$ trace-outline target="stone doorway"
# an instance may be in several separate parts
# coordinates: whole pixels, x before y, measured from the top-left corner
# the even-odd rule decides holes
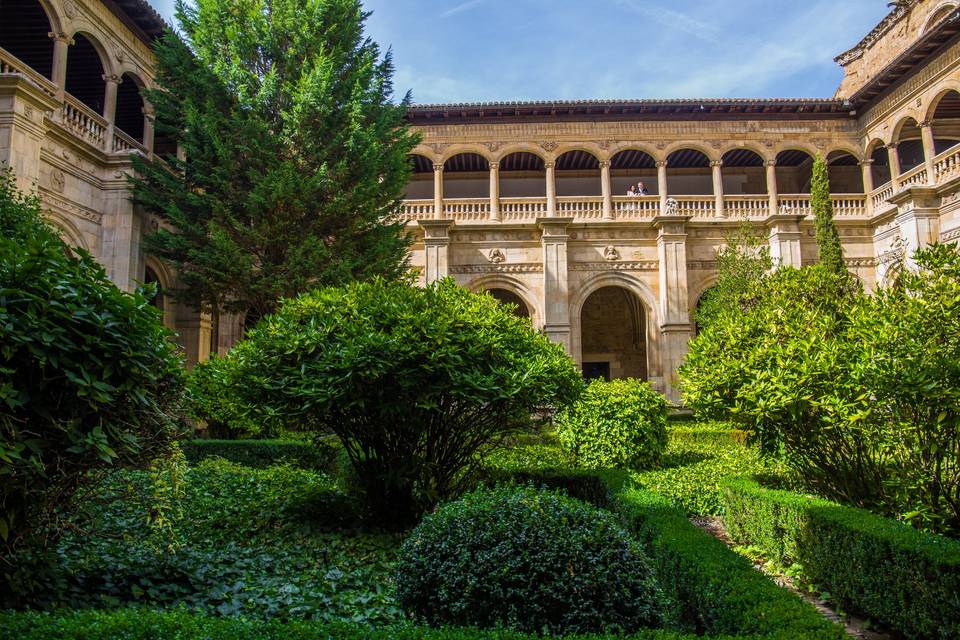
[[[580,321],[583,370],[585,375],[596,376],[602,371],[608,379],[637,378],[645,381],[648,376],[646,331],[647,315],[640,300],[629,290],[616,286],[607,286],[594,291],[587,299],[582,307]]]

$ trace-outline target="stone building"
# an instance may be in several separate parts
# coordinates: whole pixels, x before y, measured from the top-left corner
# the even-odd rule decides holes
[[[716,279],[715,254],[733,229],[747,222],[768,237],[772,254],[780,264],[799,265],[817,261],[809,201],[811,164],[818,153],[828,159],[835,212],[848,266],[869,289],[892,279],[921,244],[960,240],[960,1],[901,0],[875,29],[837,60],[846,74],[834,97],[822,99],[642,100],[426,105],[412,107],[408,118],[424,139],[411,159],[415,171],[401,212],[415,238],[411,262],[424,283],[449,275],[469,289],[486,291],[513,304],[539,329],[565,346],[590,376],[646,378],[675,400],[675,372],[694,330],[691,312]],[[176,275],[140,250],[141,235],[156,223],[134,209],[125,179],[130,153],[150,154],[164,146],[152,133],[150,109],[138,92],[152,83],[149,44],[163,25],[144,0],[5,0],[0,5],[0,161],[13,166],[21,186],[38,191],[49,216],[69,241],[97,255],[118,285],[128,289],[147,279],[171,287]],[[158,302],[192,362],[228,348],[237,333],[237,322],[220,328],[220,343],[212,346],[209,320],[167,299]],[[642,181],[649,195],[627,196],[628,187]]]

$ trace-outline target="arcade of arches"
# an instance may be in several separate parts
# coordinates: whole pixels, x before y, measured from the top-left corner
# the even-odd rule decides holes
[[[592,377],[644,377],[675,400],[675,371],[695,330],[691,315],[702,293],[716,281],[715,254],[733,229],[746,223],[766,237],[777,265],[803,265],[817,261],[810,205],[811,167],[817,154],[827,159],[834,211],[848,268],[869,288],[894,280],[922,244],[960,240],[960,3],[943,0],[902,0],[866,38],[836,58],[845,76],[835,96],[821,99],[772,99],[563,101],[411,106],[406,118],[423,140],[411,153],[411,177],[399,215],[414,238],[410,263],[424,284],[449,275],[471,290],[488,290],[565,348]],[[0,163],[13,167],[19,187],[37,192],[49,217],[69,241],[97,256],[118,286],[128,290],[145,281],[156,281],[164,291],[176,288],[176,273],[143,253],[141,238],[159,223],[135,208],[123,173],[131,170],[130,154],[175,154],[175,142],[155,138],[151,109],[142,90],[153,87],[153,42],[166,28],[144,0],[3,0],[0,4]],[[164,296],[157,298],[167,324],[175,328],[190,363],[231,347],[252,319],[199,315]]]

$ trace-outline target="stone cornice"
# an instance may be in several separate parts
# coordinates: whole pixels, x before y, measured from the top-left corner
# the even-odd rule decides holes
[[[657,271],[660,263],[656,260],[644,260],[642,261],[625,261],[589,262],[574,262],[569,264],[568,268],[572,271]]]
[[[505,273],[539,273],[543,271],[543,265],[539,263],[498,263],[500,264],[472,265],[456,265],[449,268],[450,273],[459,275],[472,274]]]
[[[898,0],[892,11],[858,43],[853,47],[837,56],[834,61],[841,66],[845,66],[858,59],[884,36],[904,17],[905,17],[920,0]]]

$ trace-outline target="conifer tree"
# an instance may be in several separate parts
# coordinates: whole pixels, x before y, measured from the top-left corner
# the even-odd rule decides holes
[[[320,285],[334,285],[375,276],[398,278],[406,270],[409,241],[396,217],[410,172],[409,153],[418,141],[404,120],[409,94],[397,103],[393,99],[391,55],[363,35],[366,14],[357,0],[197,0],[189,4],[179,0],[175,9],[181,35],[168,33],[156,44],[158,89],[146,93],[155,110],[160,161],[136,160],[137,177],[132,178],[136,200],[167,224],[146,238],[146,249],[176,266],[180,287],[171,293],[189,305],[214,311],[232,311],[256,318],[273,311],[278,300]]]
[[[823,157],[818,155],[814,162],[811,184],[811,206],[814,214],[816,238],[819,251],[819,262],[832,272],[840,274],[846,274],[840,238],[833,220],[833,212],[827,162]]]

